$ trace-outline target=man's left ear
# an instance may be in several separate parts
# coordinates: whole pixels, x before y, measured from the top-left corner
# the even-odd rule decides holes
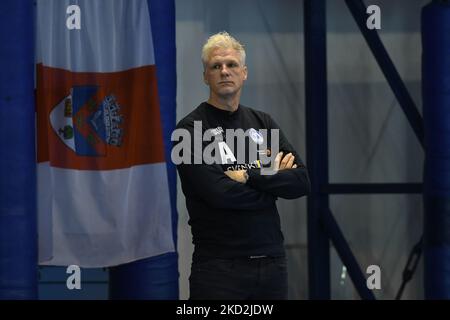
[[[247,66],[244,66],[244,80],[247,80],[248,71]]]

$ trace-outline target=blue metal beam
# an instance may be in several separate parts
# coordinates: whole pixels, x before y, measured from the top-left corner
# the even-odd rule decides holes
[[[419,183],[355,183],[335,183],[322,186],[321,192],[328,194],[421,194],[423,191],[423,185]]]
[[[308,201],[308,256],[309,278],[309,294],[311,299],[330,299],[329,250],[329,236],[335,245],[339,255],[348,268],[355,286],[363,299],[375,299],[374,294],[367,289],[364,276],[360,270],[352,253],[329,208],[329,194],[400,193],[421,193],[423,187],[421,183],[409,184],[405,183],[357,184],[328,184],[328,175],[327,83],[326,68],[326,8],[324,0],[317,1],[305,0],[304,4],[305,36],[305,94],[306,106],[307,160],[312,186],[312,191]],[[422,146],[424,145],[423,121],[420,114],[375,30],[369,30],[366,26],[366,7],[361,0],[345,0],[351,12],[407,118]],[[328,234],[324,234],[324,225]]]
[[[366,284],[366,280],[364,275],[360,269],[359,265],[350,248],[341,231],[332,213],[328,208],[322,213],[322,220],[325,227],[332,242],[333,243],[338,254],[348,271],[350,277],[361,298],[367,300],[375,300],[375,296],[374,296],[372,291],[368,289]]]
[[[426,135],[426,144],[424,178],[424,206],[425,210],[424,219],[424,283],[426,299],[450,299],[450,107],[450,80],[449,76],[450,62],[450,1],[434,1],[422,8],[422,85],[424,124]]]
[[[34,61],[33,0],[9,0],[0,2],[0,138],[0,143],[2,150],[0,161],[0,300],[31,299],[37,299],[37,227],[36,202],[35,124],[34,83],[33,75]]]
[[[416,106],[393,63],[382,42],[376,30],[377,29],[370,30],[367,28],[366,23],[367,18],[366,7],[362,0],[345,0],[346,3],[368,45],[372,52],[392,90],[405,114],[414,132],[422,146],[424,146],[424,131],[422,118]]]
[[[328,140],[327,117],[327,81],[326,40],[326,9],[325,0],[304,0],[304,7],[305,68],[305,94],[306,116],[307,164],[311,182],[311,192],[308,198],[308,257],[309,295],[310,299],[330,299],[330,266],[329,239],[320,221],[321,212],[329,207],[329,195],[321,193],[322,186],[328,184]]]

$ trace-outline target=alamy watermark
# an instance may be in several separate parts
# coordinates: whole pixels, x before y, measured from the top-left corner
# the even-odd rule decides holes
[[[66,20],[66,26],[68,30],[81,30],[81,8],[77,5],[72,4],[67,6],[66,10],[66,14],[69,15]],[[366,13],[370,15],[366,20],[366,24],[367,28],[371,30],[376,29],[381,29],[381,8],[377,5],[369,5],[366,9]]]
[[[75,30],[73,29],[80,30],[81,28],[81,10],[79,6],[77,5],[69,5],[66,9],[66,14],[70,15],[66,18],[66,26],[68,30]]]
[[[377,265],[369,265],[367,268],[366,273],[370,274],[366,281],[367,288],[371,290],[376,289],[381,289],[381,270],[379,266]]]
[[[79,266],[77,265],[69,265],[66,270],[66,273],[71,275],[67,278],[66,283],[66,285],[67,289],[72,290],[74,289],[81,290],[81,270]]]
[[[225,131],[220,127],[204,130],[203,132],[202,121],[194,121],[193,137],[191,131],[183,128],[175,129],[171,136],[171,140],[176,143],[172,150],[171,155],[172,162],[176,165],[183,164],[219,164],[223,165],[228,164],[234,164],[243,165],[247,163],[258,163],[262,175],[271,175],[277,172],[270,166],[279,151],[279,129],[258,129],[251,128],[245,131],[242,129],[226,129]],[[224,142],[223,136],[224,132],[226,137]],[[246,143],[246,137],[250,143]],[[270,139],[270,145],[267,144]],[[236,154],[232,150],[236,150]]]
[[[366,10],[366,13],[371,15],[367,18],[366,23],[366,25],[369,30],[377,29],[377,30],[381,29],[381,10],[379,6],[375,5],[369,5]]]

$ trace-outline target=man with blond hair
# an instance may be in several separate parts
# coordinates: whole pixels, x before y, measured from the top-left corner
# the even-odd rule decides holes
[[[202,141],[200,153],[193,147],[186,152],[188,161],[177,164],[188,211],[194,246],[194,251],[190,279],[190,299],[287,299],[287,266],[279,215],[276,205],[277,198],[293,199],[306,195],[310,189],[307,171],[300,158],[272,118],[266,113],[244,106],[240,102],[241,91],[248,74],[244,47],[234,38],[224,31],[209,37],[202,50],[203,74],[204,81],[210,90],[209,99],[201,104],[178,123],[177,129],[189,132],[190,139],[208,134],[217,141],[212,156],[216,161],[199,160],[206,151],[209,141]],[[245,135],[228,138],[234,131],[245,131]],[[246,153],[251,149],[256,151],[254,158]],[[271,174],[263,174],[264,167],[269,167]],[[269,157],[270,162],[262,163],[263,157]],[[198,141],[189,141],[195,146]]]

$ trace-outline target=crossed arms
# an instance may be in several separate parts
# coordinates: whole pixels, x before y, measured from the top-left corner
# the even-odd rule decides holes
[[[310,190],[310,183],[306,168],[297,153],[292,147],[280,130],[280,152],[275,158],[272,169],[277,172],[272,175],[261,175],[260,169],[255,169],[231,171],[224,171],[219,164],[181,164],[177,166],[185,195],[199,198],[213,208],[243,210],[256,210],[272,206],[277,198],[294,199],[308,194]],[[272,127],[278,128],[276,124],[272,122]]]

